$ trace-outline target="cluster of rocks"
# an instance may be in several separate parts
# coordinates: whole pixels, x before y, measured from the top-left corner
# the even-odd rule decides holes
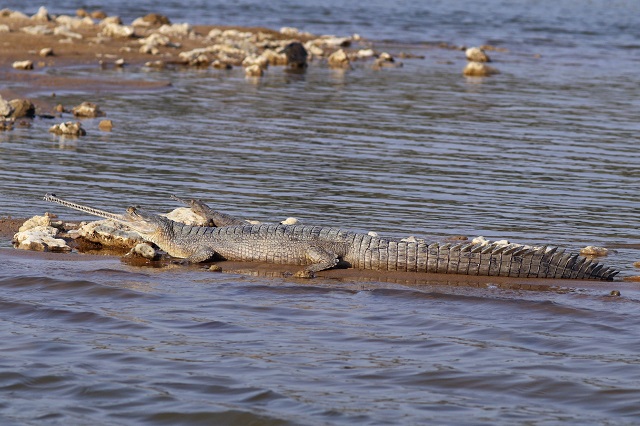
[[[485,48],[481,47],[472,47],[465,49],[465,55],[468,61],[468,62],[463,71],[463,75],[473,77],[485,77],[497,74],[499,74],[499,70],[491,66],[487,65],[488,62],[492,62],[485,50],[487,48],[493,48],[490,46],[485,46]]]
[[[31,127],[30,119],[36,118],[36,107],[30,100],[20,98],[7,101],[0,95],[0,131],[6,131],[13,130],[17,119],[19,127]],[[56,124],[50,127],[49,132],[60,135],[79,136],[83,136],[87,134],[80,121],[68,121],[62,123]],[[91,118],[102,117],[106,115],[97,104],[89,102],[84,102],[73,108],[71,112],[76,118]],[[111,131],[114,123],[110,120],[101,120],[98,126],[102,131]],[[60,114],[68,112],[61,104],[56,107],[56,113]],[[48,118],[53,118],[55,117],[47,114],[40,114],[41,117]]]
[[[102,11],[88,12],[82,9],[76,11],[76,16],[62,15],[51,15],[44,6],[35,15],[31,16],[7,9],[0,10],[0,19],[4,18],[22,23],[16,30],[29,34],[57,37],[59,43],[76,43],[82,41],[97,45],[116,40],[122,43],[120,53],[138,53],[158,58],[144,63],[149,67],[164,67],[168,65],[178,65],[227,69],[234,67],[243,67],[247,76],[260,76],[271,66],[286,66],[294,70],[303,70],[311,60],[339,69],[350,69],[355,61],[371,60],[375,69],[386,67],[398,67],[403,65],[386,52],[379,53],[370,48],[352,49],[353,44],[363,42],[357,34],[350,37],[316,36],[292,27],[283,27],[279,31],[265,30],[244,31],[236,29],[213,28],[203,35],[187,23],[173,23],[165,16],[153,13],[136,19],[129,25],[125,25],[118,16],[108,16]],[[34,69],[33,61],[18,61],[13,66],[20,69]],[[49,47],[39,53],[41,57],[53,56],[53,49]],[[0,31],[14,31],[9,25],[4,25]],[[124,59],[120,58],[120,63],[124,65]]]
[[[15,99],[7,101],[0,96],[0,131],[12,130],[15,124],[16,120],[26,118],[34,118],[36,110],[34,104],[30,101],[26,99]],[[22,127],[27,127],[31,124],[27,121],[23,120],[18,123]]]

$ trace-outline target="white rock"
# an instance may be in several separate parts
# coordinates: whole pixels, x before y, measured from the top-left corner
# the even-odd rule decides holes
[[[280,222],[281,224],[286,225],[295,225],[300,223],[298,219],[293,217],[288,217],[288,218]]]
[[[90,241],[101,244],[108,247],[133,248],[138,244],[144,242],[144,239],[136,232],[125,226],[125,225],[110,219],[106,219],[87,223],[78,229],[78,235]]]
[[[357,51],[356,56],[359,58],[369,58],[375,56],[375,53],[373,49],[361,49]]]
[[[298,28],[292,27],[281,27],[279,31],[281,34],[289,36],[297,36],[300,34],[300,30]]]
[[[0,117],[8,117],[13,113],[14,109],[11,105],[10,102],[5,100],[0,96]]]
[[[146,243],[139,243],[133,248],[131,250],[128,254],[128,256],[139,256],[151,260],[156,260],[161,256],[150,244]]]
[[[108,23],[103,25],[102,30],[100,34],[104,36],[110,37],[123,38],[128,38],[133,37],[135,32],[133,26],[126,26],[113,23]]]
[[[31,70],[35,67],[33,67],[33,62],[30,60],[25,60],[23,61],[16,61],[12,63],[12,67],[15,69],[24,70]]]
[[[153,33],[147,37],[139,40],[139,43],[143,45],[158,46],[168,46],[172,45],[170,38],[166,35],[157,33]]]
[[[339,50],[331,54],[328,59],[329,66],[333,68],[350,68],[350,61],[346,53],[343,49],[339,49]]]
[[[48,13],[48,10],[43,6],[41,6],[36,14],[35,14],[30,18],[33,20],[39,21],[43,21],[47,22],[52,20]]]
[[[35,216],[25,221],[18,231],[21,232],[26,231],[33,228],[42,226],[47,227],[51,226],[51,218],[46,215],[44,216]]]
[[[491,61],[487,54],[480,48],[476,47],[472,47],[467,49],[466,48],[465,54],[466,58],[470,61],[481,62],[491,62]]]
[[[162,215],[174,221],[183,223],[187,225],[198,226],[202,226],[206,225],[207,221],[202,217],[194,213],[190,208],[185,207],[181,207],[175,209],[169,213],[164,215]]]
[[[69,121],[71,122],[66,122],[54,125],[50,127],[49,132],[54,133],[59,135],[82,136],[86,135],[86,131],[84,130],[79,122],[73,122]]]
[[[482,236],[478,236],[471,241],[472,244],[477,244],[488,245],[490,242],[486,238]]]
[[[369,236],[376,237],[379,235],[377,232],[373,231],[369,231],[368,234]]]
[[[16,233],[13,238],[12,242],[17,249],[41,251],[67,252],[72,249],[67,245],[65,240],[57,238],[55,238],[58,233],[58,229],[50,226],[36,226],[29,229]]]
[[[165,24],[160,27],[157,31],[162,34],[169,36],[182,37],[186,37],[190,35],[193,30],[190,24],[186,23],[179,24],[175,24],[169,25]]]
[[[48,26],[44,25],[33,25],[35,26],[30,26],[23,27],[19,30],[21,31],[32,35],[48,35],[53,34],[53,32]]]
[[[242,66],[246,68],[252,65],[256,65],[260,67],[261,69],[265,70],[267,69],[269,64],[269,60],[266,56],[262,55],[259,56],[255,55],[248,55],[242,62]]]
[[[81,34],[71,31],[67,26],[63,25],[60,26],[56,27],[54,30],[54,35],[62,36],[66,37],[80,40],[84,38]]]
[[[11,31],[9,26],[5,24],[0,24],[0,33],[7,33]]]
[[[580,254],[584,256],[607,256],[608,254],[608,249],[604,248],[605,247],[591,246],[586,246],[580,250]]]
[[[245,68],[245,75],[248,77],[260,77],[264,75],[264,70],[258,65],[256,63]]]

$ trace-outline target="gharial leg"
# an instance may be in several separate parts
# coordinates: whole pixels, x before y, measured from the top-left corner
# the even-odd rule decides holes
[[[216,227],[232,226],[239,225],[247,225],[248,222],[240,218],[224,213],[213,210],[206,204],[200,200],[190,199],[184,200],[172,194],[171,198],[187,205],[191,208],[193,212],[206,219],[208,223]]]
[[[332,268],[338,264],[339,260],[338,256],[325,250],[317,248],[309,248],[306,254],[313,263],[302,270],[295,273],[294,276],[298,278],[313,278],[316,272]]]

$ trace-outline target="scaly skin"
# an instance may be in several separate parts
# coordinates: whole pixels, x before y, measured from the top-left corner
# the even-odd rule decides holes
[[[111,218],[125,223],[172,256],[191,262],[202,262],[215,257],[235,261],[259,261],[279,264],[306,265],[296,275],[300,277],[312,277],[316,272],[334,267],[340,262],[357,269],[516,277],[590,279],[611,280],[618,272],[578,255],[544,247],[536,248],[513,244],[508,245],[459,243],[455,245],[385,238],[328,227],[299,225],[239,225],[219,227],[195,227],[175,222],[161,216],[145,212],[138,208],[130,207],[125,215],[117,215],[66,201],[47,194],[44,199],[99,216]]]

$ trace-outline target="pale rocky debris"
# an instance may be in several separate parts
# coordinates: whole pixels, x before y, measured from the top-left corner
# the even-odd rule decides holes
[[[466,58],[470,61],[479,62],[491,62],[489,57],[483,49],[476,47],[473,47],[466,49],[465,54]]]
[[[168,213],[162,216],[164,216],[174,221],[183,223],[187,225],[200,226],[206,225],[206,220],[202,217],[194,213],[191,208],[183,207],[179,207]]]
[[[30,60],[25,60],[23,61],[16,61],[12,63],[12,67],[15,69],[24,70],[33,70],[34,66],[33,67],[33,62]]]
[[[86,135],[86,131],[84,130],[79,122],[73,122],[69,121],[64,123],[56,124],[50,127],[49,132],[54,133],[59,135],[82,136]]]
[[[125,225],[110,219],[106,219],[87,223],[80,227],[77,231],[77,235],[89,241],[109,247],[128,248],[133,248],[138,244],[144,242],[143,238],[136,232],[131,230]]]
[[[608,249],[607,249],[603,247],[594,246],[590,245],[585,247],[580,250],[580,254],[584,256],[596,256],[598,257],[603,256],[607,256],[608,254]]]
[[[33,35],[48,35],[53,34],[53,30],[47,26],[45,25],[36,25],[32,26],[26,26],[21,28],[20,31]]]
[[[103,25],[102,30],[100,34],[107,37],[124,38],[129,38],[133,37],[135,33],[134,28],[130,26],[126,26],[114,23],[107,23]]]
[[[72,111],[75,117],[86,117],[93,118],[102,116],[106,115],[100,108],[97,104],[89,102],[82,102],[80,105],[73,107]]]
[[[133,256],[145,258],[149,260],[158,260],[160,257],[160,253],[153,247],[147,243],[140,243],[134,246],[126,256]]]
[[[350,61],[347,54],[343,49],[340,49],[330,55],[328,59],[329,66],[333,68],[339,68],[346,69],[351,67]]]

